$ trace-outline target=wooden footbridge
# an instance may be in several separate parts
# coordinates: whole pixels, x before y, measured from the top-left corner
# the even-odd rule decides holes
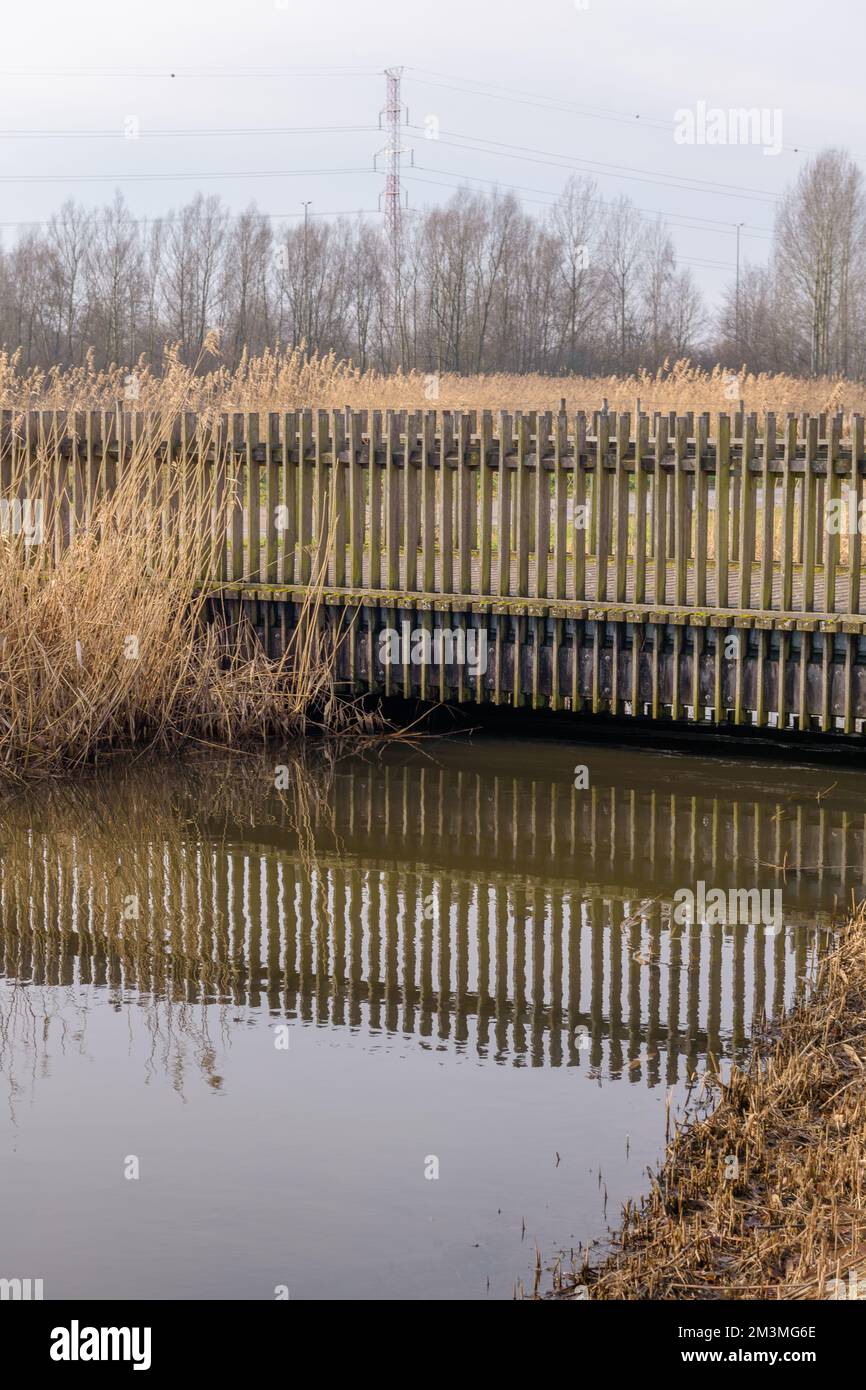
[[[866,712],[866,597],[859,521],[866,463],[861,417],[717,415],[499,413],[306,413],[268,417],[264,443],[255,417],[236,419],[232,456],[239,509],[218,604],[234,626],[243,618],[272,653],[278,652],[313,576],[321,573],[326,617],[340,643],[339,675],[352,689],[425,699],[502,704],[690,722],[861,733]],[[382,661],[381,633],[415,631],[483,634],[488,663],[482,673],[450,661],[445,643],[438,662]]]
[[[866,598],[860,517],[866,470],[863,418],[859,415],[649,414],[633,413],[304,411],[179,416],[170,422],[138,413],[3,412],[0,457],[4,497],[12,474],[25,479],[35,454],[52,459],[52,545],[61,548],[130,467],[141,475],[142,503],[156,501],[169,522],[179,494],[212,488],[216,504],[207,510],[209,613],[231,640],[254,633],[272,656],[280,652],[313,588],[321,591],[320,617],[338,645],[338,676],[348,689],[428,700],[519,706],[716,726],[743,726],[860,735],[866,715]],[[383,658],[383,631],[483,637],[485,660],[470,669],[442,642],[436,659]]]

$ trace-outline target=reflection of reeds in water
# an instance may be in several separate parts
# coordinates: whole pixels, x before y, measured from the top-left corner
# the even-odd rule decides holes
[[[677,926],[671,916],[672,884],[689,882],[736,838],[747,864],[763,852],[759,807],[715,799],[715,819],[695,797],[607,787],[580,794],[542,784],[439,766],[432,760],[381,761],[329,757],[293,761],[286,791],[273,791],[273,763],[255,758],[196,764],[175,779],[161,766],[70,785],[42,785],[38,804],[23,796],[7,807],[0,885],[1,967],[8,978],[45,986],[105,988],[115,997],[184,1010],[174,1027],[204,1004],[218,1003],[329,1026],[416,1036],[424,1047],[448,1048],[515,1065],[575,1065],[637,1081],[670,1083],[705,1057],[740,1056],[756,1024],[800,995],[823,934],[808,898],[798,908],[795,889],[786,901],[786,931],[771,939],[758,927]],[[817,808],[800,826],[807,842]],[[677,833],[694,816],[695,838]],[[823,810],[833,829],[840,814]]]

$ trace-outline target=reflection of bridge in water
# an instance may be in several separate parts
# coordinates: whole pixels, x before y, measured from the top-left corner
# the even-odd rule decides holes
[[[658,789],[660,760],[652,761],[653,786],[638,754],[629,787],[633,755],[618,754],[616,786],[594,771],[592,788],[578,792],[570,781],[490,772],[472,749],[461,760],[452,747],[441,757],[339,763],[326,795],[312,793],[298,768],[282,797],[267,788],[262,774],[252,786],[228,774],[220,785],[162,778],[130,804],[125,834],[114,824],[65,832],[53,824],[13,837],[0,867],[0,968],[7,976],[48,985],[96,985],[127,999],[227,1002],[320,1025],[415,1036],[424,1045],[522,1065],[582,1065],[638,1080],[674,1082],[686,1063],[740,1054],[759,1019],[797,998],[832,917],[826,906],[850,900],[851,885],[863,883],[866,821],[852,794],[817,800],[803,774],[751,773],[757,785],[731,793],[731,782],[703,770],[692,779],[667,764],[678,790]],[[773,937],[760,926],[711,927],[672,922],[673,892],[702,878],[712,885],[782,889],[784,930]],[[124,784],[113,780],[100,793],[123,806]]]

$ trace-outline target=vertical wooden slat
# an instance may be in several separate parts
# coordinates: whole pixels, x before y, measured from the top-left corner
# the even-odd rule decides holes
[[[530,511],[530,480],[528,462],[528,447],[529,423],[523,413],[519,411],[515,413],[514,424],[517,468],[515,484],[517,501],[515,546],[516,554],[516,592],[521,597],[527,597],[529,593]]]
[[[310,457],[314,447],[312,409],[303,409],[298,416],[297,456],[298,518],[298,545],[294,576],[297,581],[304,584],[309,582],[312,569],[314,490],[317,478],[317,463]],[[286,417],[287,432],[290,417]]]
[[[335,499],[334,490],[334,471],[328,455],[332,452],[330,416],[328,411],[319,408],[315,414],[313,425],[313,466],[314,474],[313,491],[314,515],[311,526],[311,532],[314,539],[312,562],[313,572],[327,583],[332,559],[329,544],[334,528],[333,521]]]
[[[744,422],[740,477],[741,481],[740,493],[739,566],[739,605],[742,609],[751,607],[751,595],[752,573],[755,551],[756,478],[750,469],[756,438],[756,417],[751,413]]]
[[[243,456],[244,440],[244,415],[236,411],[232,416],[231,455],[229,475],[232,501],[231,508],[231,577],[235,580],[242,580],[245,572],[244,535],[245,505],[245,468]]]
[[[716,424],[715,525],[714,532],[716,581],[716,606],[722,608],[728,607],[729,559],[729,512],[730,480],[730,417],[724,414],[718,414]]]
[[[277,414],[276,429],[281,432],[282,462],[274,468],[272,444],[269,471],[275,491],[273,505],[282,507],[282,529],[278,531],[277,540],[278,577],[285,583],[293,583],[297,580],[296,557],[295,552],[298,535],[299,484],[303,461],[296,458],[299,411]],[[269,570],[270,566],[270,542],[269,538]]]
[[[775,473],[771,471],[776,452],[776,421],[774,412],[766,412],[764,421],[762,469],[762,539],[761,574],[759,607],[766,612],[772,608],[775,535]]]
[[[363,582],[364,557],[366,537],[366,472],[362,466],[361,445],[362,415],[354,411],[349,414],[347,421],[347,430],[349,485],[350,546],[348,583],[351,588],[359,588]]]
[[[674,455],[675,470],[674,479],[674,516],[675,604],[682,606],[686,603],[688,570],[687,509],[687,481],[685,469],[687,446],[687,419],[678,415],[675,428]]]
[[[453,452],[454,441],[454,418],[452,412],[445,411],[441,418],[440,455],[440,534],[439,538],[441,577],[440,591],[444,593],[452,593],[454,585],[453,544],[454,540],[453,525],[454,470],[447,458]]]
[[[77,535],[87,524],[87,507],[85,469],[83,459],[87,426],[84,412],[76,411],[69,416],[72,427],[70,432],[73,505],[75,524],[74,530]],[[147,448],[147,479],[149,487],[148,501],[152,506],[154,494],[153,490],[155,481],[155,464],[148,431]],[[13,448],[15,436],[13,433]]]
[[[491,466],[492,434],[492,417],[490,411],[482,411],[478,429],[479,464],[478,503],[479,593],[485,596],[491,595],[492,566],[493,472]]]
[[[785,631],[780,631],[777,666],[777,726],[780,730],[786,727],[788,715],[786,680],[788,665],[789,633]],[[796,418],[792,418],[792,426],[795,436],[797,427]]]
[[[551,412],[539,412],[537,417],[536,436],[535,502],[534,509],[535,530],[534,539],[535,567],[532,596],[547,597],[550,541],[550,513],[551,499],[550,492],[551,474],[544,465],[543,458],[549,443],[552,425]]]
[[[257,460],[256,453],[259,443],[259,416],[256,411],[245,416],[245,439],[248,557],[247,573],[251,582],[256,583],[261,581],[261,467]]]
[[[554,511],[553,530],[553,597],[559,599],[566,598],[567,551],[568,535],[568,476],[564,466],[563,456],[567,431],[567,416],[562,412],[558,412],[553,420],[554,473],[553,478],[553,507]]]
[[[434,456],[436,425],[436,413],[428,410],[424,415],[422,425],[421,458],[421,502],[422,562],[421,587],[424,592],[432,593],[435,585],[436,527],[436,471],[434,467]],[[488,535],[488,570],[486,584],[482,577],[482,592],[489,593],[489,539]]]
[[[459,570],[458,585],[460,594],[469,594],[472,589],[472,516],[476,505],[475,498],[476,480],[475,473],[469,463],[470,417],[465,411],[458,417],[457,439],[458,461],[457,477]]]
[[[229,534],[228,509],[230,505],[227,454],[229,444],[228,415],[220,414],[214,422],[214,501],[212,517],[212,534],[215,558],[215,578],[224,582],[229,576],[228,538]],[[133,457],[137,456],[138,424],[135,416],[133,422]]]
[[[607,582],[610,516],[610,481],[607,467],[610,432],[610,418],[606,410],[599,414],[596,435],[595,470],[593,485],[593,530],[596,565],[596,576],[595,595],[596,601],[603,602],[607,596]]]
[[[403,463],[402,486],[402,532],[405,561],[405,589],[416,590],[418,586],[418,542],[420,518],[419,497],[420,471],[411,458],[417,447],[421,419],[420,412],[406,412],[402,418],[403,426],[402,447]]]
[[[805,468],[803,490],[803,552],[801,609],[805,612],[813,612],[815,593],[815,563],[818,520],[816,513],[817,490],[814,466],[817,454],[818,420],[811,416],[807,423],[805,457]]]
[[[695,469],[694,492],[695,522],[695,604],[702,609],[707,603],[707,571],[708,539],[710,523],[709,496],[709,481],[707,467],[709,424],[709,413],[703,413],[698,420],[695,447]]]
[[[795,522],[795,493],[796,481],[793,471],[793,464],[797,454],[798,424],[796,415],[789,413],[786,420],[785,430],[782,481],[782,509],[780,547],[780,609],[789,613],[793,607],[794,536]]]
[[[617,415],[615,440],[614,519],[614,542],[615,600],[619,603],[625,602],[628,565],[629,547],[628,542],[630,493],[629,476],[625,466],[630,440],[630,416],[628,412],[621,412]]]
[[[656,434],[654,444],[654,456],[653,509],[655,532],[653,539],[654,565],[653,601],[663,605],[666,600],[667,548],[666,532],[667,528],[667,499],[668,479],[663,463],[667,452],[668,434],[668,421],[660,415],[656,415]]]
[[[340,411],[333,411],[330,424],[331,434],[331,484],[330,489],[333,511],[332,527],[333,537],[331,565],[331,582],[338,587],[344,587],[346,582],[346,557],[348,522],[347,476],[348,465],[342,458],[343,451],[347,447],[346,432],[347,415]]]
[[[371,410],[369,418],[369,461],[368,468],[369,476],[368,485],[369,507],[369,585],[372,590],[380,589],[382,582],[382,520],[383,470],[378,460],[382,441],[382,414],[380,410]]]
[[[800,634],[800,660],[797,674],[798,696],[798,727],[801,732],[807,731],[810,724],[810,716],[808,712],[808,686],[807,681],[809,658],[811,654],[812,642],[812,633],[801,629]],[[817,440],[817,422],[810,419],[807,425],[807,439],[812,430],[813,422],[815,427],[815,436]],[[804,562],[809,548],[808,531],[804,531]],[[804,527],[808,521],[808,517],[804,518]]]
[[[861,465],[864,455],[864,420],[860,414],[853,414],[851,426],[852,454],[849,503],[853,507],[854,527],[849,529],[848,544],[848,584],[847,611],[851,614],[860,614],[861,583],[862,542],[859,524],[863,497],[863,484]]]
[[[826,486],[824,491],[825,505],[818,508],[816,519],[819,535],[826,535],[823,606],[826,612],[833,613],[836,607],[836,579],[840,548],[840,533],[837,526],[828,527],[827,518],[829,509],[838,510],[841,490],[841,479],[837,473],[836,467],[841,439],[841,420],[837,414],[828,422],[827,437],[827,469]],[[843,510],[843,524],[847,524],[848,508]]]
[[[647,513],[647,477],[643,465],[644,456],[648,451],[648,440],[649,422],[646,414],[637,410],[635,431],[636,436],[635,451],[635,484],[634,488],[635,514],[634,602],[640,604],[645,603],[646,583]]]
[[[574,459],[572,497],[573,506],[572,523],[573,549],[573,587],[575,600],[583,600],[586,595],[586,543],[587,493],[586,417],[584,412],[578,412],[574,422]]]

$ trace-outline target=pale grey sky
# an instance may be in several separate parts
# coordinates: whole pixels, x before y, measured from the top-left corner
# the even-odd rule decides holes
[[[743,223],[742,257],[764,259],[777,198],[809,154],[833,142],[866,159],[866,132],[857,60],[866,37],[866,10],[854,0],[733,0],[710,6],[691,0],[434,0],[366,0],[150,0],[133,6],[113,0],[42,0],[37,6],[5,6],[0,64],[0,220],[7,245],[16,223],[47,218],[67,196],[100,205],[120,187],[136,217],[156,216],[201,191],[218,192],[235,211],[253,200],[269,214],[300,214],[305,199],[314,213],[376,209],[384,178],[373,170],[386,65],[404,65],[403,99],[415,128],[404,133],[417,167],[404,167],[410,207],[441,200],[464,180],[479,188],[514,187],[529,209],[540,210],[559,193],[572,168],[595,174],[605,199],[626,193],[648,214],[661,213],[671,227],[678,253],[712,298],[734,269],[735,223]],[[685,145],[674,142],[675,111],[707,107],[759,107],[782,111],[783,153],[768,157],[759,145]],[[128,117],[139,122],[140,139],[123,138]],[[438,120],[439,140],[424,138],[427,117]]]

